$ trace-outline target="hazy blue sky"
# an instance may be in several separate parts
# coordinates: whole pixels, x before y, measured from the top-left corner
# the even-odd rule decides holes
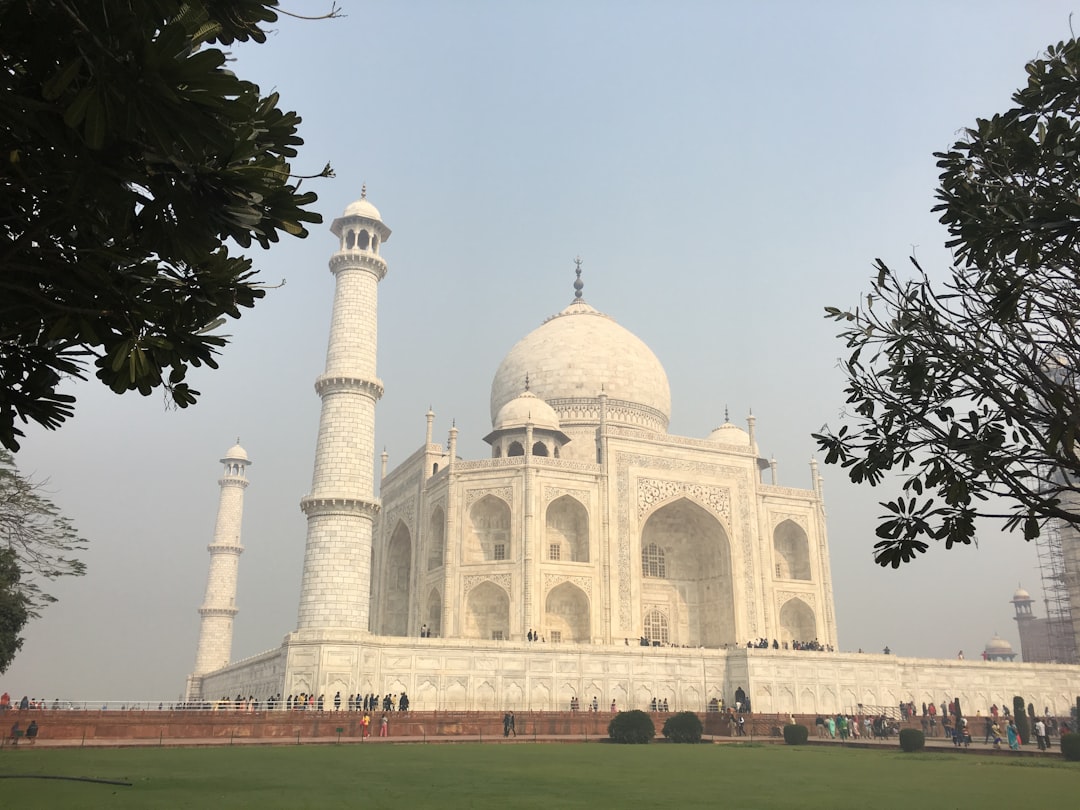
[[[936,174],[932,152],[949,147],[961,127],[1006,108],[1030,58],[1069,35],[1069,2],[1000,2],[390,2],[343,1],[344,19],[318,22],[283,21],[266,46],[239,48],[237,70],[302,114],[305,145],[295,170],[313,173],[330,160],[338,178],[313,183],[327,224],[359,195],[362,182],[394,234],[382,252],[391,269],[380,287],[379,372],[387,391],[377,410],[377,451],[386,446],[393,466],[421,444],[429,404],[440,441],[456,418],[463,457],[485,457],[490,383],[499,361],[516,341],[571,301],[574,255],[584,259],[585,299],[645,340],[666,367],[673,397],[671,433],[703,437],[722,421],[725,405],[739,423],[753,409],[761,451],[778,459],[780,484],[809,487],[810,433],[837,418],[843,402],[835,326],[821,317],[824,305],[851,305],[865,292],[875,256],[903,269],[913,249],[926,268],[945,269],[944,232],[931,213]],[[218,497],[219,457],[239,436],[253,460],[246,503],[233,659],[276,647],[295,626],[305,533],[298,501],[309,489],[319,407],[312,383],[323,368],[333,281],[326,264],[336,242],[322,225],[307,240],[290,240],[254,257],[266,283],[287,283],[225,330],[234,336],[218,371],[193,374],[202,402],[188,411],[167,411],[161,397],[115,396],[94,381],[71,386],[79,399],[76,419],[55,434],[33,429],[17,459],[22,471],[48,480],[52,496],[92,544],[85,578],[55,584],[60,601],[25,629],[26,644],[0,685],[15,695],[93,699],[174,699],[192,667]],[[974,657],[996,631],[1018,646],[1009,598],[1019,581],[1038,594],[1035,548],[991,529],[976,549],[936,550],[899,573],[872,563],[873,528],[886,492],[854,488],[837,469],[823,467],[839,635],[843,649],[892,650],[906,656]],[[328,2],[285,3],[309,14]]]

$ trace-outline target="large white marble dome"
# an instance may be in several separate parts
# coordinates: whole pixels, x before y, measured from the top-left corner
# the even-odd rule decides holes
[[[608,421],[665,433],[670,417],[670,390],[667,376],[660,362],[646,344],[611,318],[576,298],[571,304],[520,340],[502,360],[492,383],[490,406],[493,425],[503,407],[523,391],[527,374],[529,390],[556,410],[562,426],[598,424],[601,390],[608,398]]]

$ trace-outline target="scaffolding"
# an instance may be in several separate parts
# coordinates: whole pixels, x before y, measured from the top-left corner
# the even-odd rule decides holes
[[[1036,546],[1043,593],[1045,602],[1048,658],[1051,662],[1071,664],[1079,663],[1066,570],[1063,528],[1052,520],[1036,541]],[[1072,527],[1065,527],[1064,532],[1073,533]]]

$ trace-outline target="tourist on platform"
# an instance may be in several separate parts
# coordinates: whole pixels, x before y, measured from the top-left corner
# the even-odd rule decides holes
[[[380,722],[380,726],[379,737],[388,737],[388,718],[386,714],[383,714]]]
[[[1000,727],[996,721],[993,721],[991,728],[991,733],[994,750],[1000,750],[1002,739]]]
[[[340,691],[337,691],[333,699],[334,707],[335,712],[340,711],[340,708],[342,700]]]
[[[1046,723],[1041,719],[1040,719],[1035,722],[1033,730],[1036,737],[1038,748],[1041,752],[1049,749],[1049,739],[1047,735]]]
[[[0,697],[0,714],[1,714],[11,709],[11,699],[9,693],[5,691]]]
[[[1012,750],[1020,750],[1020,740],[1017,727],[1011,718],[1007,726],[1007,735],[1009,747]]]

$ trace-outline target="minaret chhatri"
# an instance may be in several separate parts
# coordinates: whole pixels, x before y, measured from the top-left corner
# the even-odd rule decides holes
[[[325,371],[314,383],[322,402],[311,493],[301,500],[301,508],[307,517],[307,534],[297,631],[340,629],[368,631],[373,523],[380,506],[374,495],[374,430],[375,406],[384,389],[376,376],[377,319],[377,286],[388,270],[378,250],[392,233],[383,223],[377,209],[366,199],[366,186],[359,200],[351,204],[329,228],[339,240],[339,247],[328,262],[336,283]]]
[[[201,625],[193,676],[200,676],[226,666],[230,661],[234,618],[238,612],[236,601],[239,557],[243,551],[241,536],[244,491],[247,487],[246,468],[251,463],[245,450],[238,443],[227,451],[221,462],[224,466],[223,476],[219,480],[220,496],[213,542],[206,547],[210,553],[210,564],[204,601],[199,610]]]

